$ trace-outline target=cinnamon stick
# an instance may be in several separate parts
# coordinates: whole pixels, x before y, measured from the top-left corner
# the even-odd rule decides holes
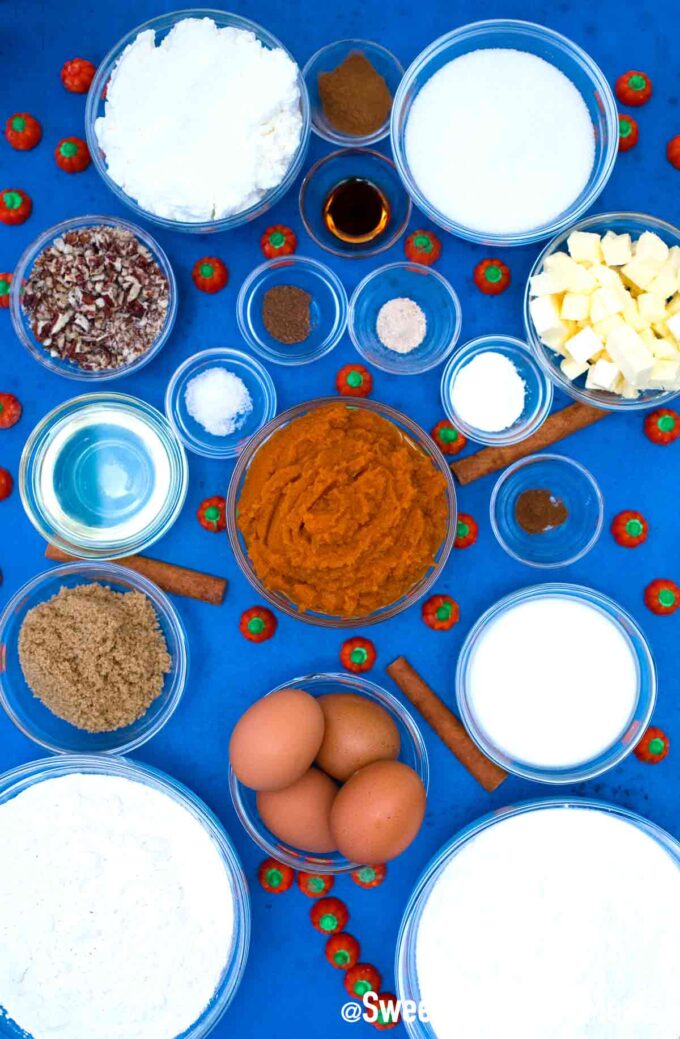
[[[136,572],[149,579],[166,592],[190,598],[214,605],[221,605],[224,599],[227,587],[226,579],[140,555],[134,555],[114,561],[118,564]],[[48,543],[45,552],[45,558],[61,562],[79,561],[77,558]]]
[[[549,446],[574,433],[591,425],[607,416],[610,412],[577,402],[550,415],[536,432],[521,442],[507,446],[487,447],[474,454],[450,464],[458,481],[464,485],[488,475]]]
[[[400,657],[387,666],[387,672],[407,698],[426,720],[445,744],[459,761],[483,787],[488,792],[493,792],[507,777],[507,772],[486,757],[477,747],[458,718],[454,715],[439,697],[425,682],[404,657]]]

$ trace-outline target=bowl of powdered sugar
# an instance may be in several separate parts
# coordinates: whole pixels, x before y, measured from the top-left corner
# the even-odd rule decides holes
[[[226,12],[195,9],[164,15],[137,27],[115,46],[100,65],[88,95],[86,113],[86,135],[93,162],[110,189],[129,207],[153,222],[177,230],[201,232],[226,230],[258,217],[282,197],[300,171],[311,133],[308,91],[296,62],[277,39],[253,22]]]

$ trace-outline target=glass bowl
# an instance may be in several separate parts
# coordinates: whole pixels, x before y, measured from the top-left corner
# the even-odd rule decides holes
[[[617,106],[607,81],[600,69],[584,51],[559,33],[540,25],[508,19],[496,19],[473,23],[459,28],[437,39],[418,56],[406,71],[394,100],[391,121],[391,140],[393,156],[402,181],[417,207],[432,221],[451,233],[468,240],[498,247],[526,245],[551,236],[581,217],[599,196],[611,174],[618,151],[619,132]],[[513,233],[487,233],[456,223],[431,205],[421,192],[412,175],[406,155],[405,132],[412,105],[421,88],[443,66],[469,52],[489,48],[514,49],[532,53],[546,60],[569,78],[581,93],[592,121],[595,143],[595,158],[587,185],[568,208],[548,223],[528,231]]]
[[[190,451],[208,458],[231,458],[238,455],[249,437],[275,416],[277,399],[274,384],[267,370],[255,359],[237,350],[226,348],[214,348],[194,354],[176,369],[167,387],[165,398],[165,410],[167,418],[176,434]],[[193,378],[213,368],[221,368],[233,373],[244,382],[252,401],[252,410],[240,420],[233,433],[223,436],[217,436],[210,433],[188,413],[185,400],[186,387]]]
[[[554,454],[537,454],[521,459],[506,469],[495,484],[490,501],[490,519],[494,534],[500,545],[510,556],[530,566],[545,568],[565,566],[576,562],[588,553],[599,538],[603,524],[604,505],[602,495],[595,479],[586,468],[570,458]],[[521,493],[531,489],[546,489],[566,506],[568,514],[565,523],[540,533],[530,534],[519,525],[515,516],[516,503]]]
[[[180,807],[186,810],[203,828],[215,846],[230,882],[234,905],[234,930],[226,964],[212,1000],[191,1027],[182,1034],[181,1039],[204,1039],[212,1030],[228,1008],[241,982],[247,960],[250,937],[250,900],[245,873],[230,839],[219,820],[194,793],[178,781],[160,770],[122,758],[118,759],[99,755],[72,754],[30,762],[5,773],[0,779],[0,803],[5,803],[41,782],[77,774],[112,776],[143,784],[167,796]],[[26,1035],[3,1016],[0,1034],[16,1039]]]
[[[390,715],[397,726],[401,741],[399,760],[414,769],[421,779],[427,793],[429,782],[429,768],[427,752],[423,737],[412,715],[397,698],[379,686],[360,676],[340,673],[313,674],[293,679],[276,687],[272,692],[284,689],[302,689],[315,697],[338,692],[350,693],[362,696],[382,706]],[[235,810],[246,832],[264,853],[293,868],[313,873],[332,874],[347,872],[366,864],[351,862],[338,853],[318,854],[303,852],[280,840],[263,823],[256,808],[256,792],[244,786],[229,769],[229,786]]]
[[[584,375],[572,381],[560,369],[561,356],[541,342],[535,330],[529,311],[531,278],[540,273],[547,257],[561,250],[566,250],[566,243],[571,232],[582,231],[603,234],[609,229],[617,233],[630,233],[634,240],[645,231],[654,232],[670,246],[680,246],[680,229],[667,222],[646,214],[619,212],[592,216],[564,230],[545,247],[536,260],[527,281],[524,298],[524,322],[528,341],[541,367],[556,387],[578,401],[609,411],[633,411],[655,407],[663,407],[680,394],[680,390],[644,390],[634,399],[627,399],[606,391],[586,389]]]
[[[402,187],[396,168],[390,159],[376,151],[363,148],[345,148],[331,153],[315,163],[307,173],[300,188],[299,203],[301,218],[307,232],[317,245],[334,255],[350,258],[361,258],[379,254],[395,243],[406,229],[411,214],[411,200]],[[369,181],[381,191],[389,203],[390,215],[386,228],[370,241],[361,243],[342,241],[327,228],[323,218],[323,206],[330,192],[340,183],[351,178],[357,178]]]
[[[109,216],[88,215],[63,221],[42,233],[24,252],[17,263],[10,291],[10,306],[12,323],[17,336],[34,358],[51,371],[68,378],[90,382],[112,380],[138,370],[150,362],[166,343],[172,331],[176,319],[178,294],[175,276],[167,256],[158,243],[143,229],[127,221]],[[164,324],[154,343],[141,355],[133,361],[113,369],[97,371],[85,371],[72,362],[52,357],[47,349],[35,338],[28,318],[21,304],[22,287],[30,276],[34,263],[42,252],[56,239],[69,232],[102,225],[123,230],[135,236],[148,250],[167,279],[168,287],[168,306]]]
[[[554,784],[572,784],[594,778],[616,766],[633,750],[649,724],[656,699],[657,681],[655,664],[647,639],[633,618],[617,602],[590,588],[564,583],[548,583],[518,590],[498,601],[480,616],[468,634],[458,657],[455,680],[459,715],[471,737],[484,754],[510,773],[533,781]],[[591,760],[565,767],[543,767],[514,759],[494,744],[477,720],[471,703],[469,681],[473,654],[489,626],[503,614],[524,602],[560,598],[579,602],[597,610],[616,626],[624,637],[635,659],[638,679],[637,699],[627,724],[613,744]],[[565,642],[565,652],[578,652],[580,647],[570,647]],[[557,659],[554,666],[560,667]]]
[[[251,438],[237,462],[229,484],[226,505],[227,531],[232,551],[243,574],[261,598],[277,609],[289,616],[305,622],[327,628],[342,629],[375,624],[393,617],[415,603],[426,594],[439,577],[447,561],[455,539],[457,520],[456,491],[450,467],[430,436],[408,417],[387,405],[364,398],[352,398],[347,408],[367,410],[395,424],[416,447],[431,459],[433,467],[444,477],[449,515],[446,535],[429,572],[406,594],[396,601],[367,615],[352,617],[336,616],[308,610],[300,610],[296,604],[281,593],[269,591],[256,575],[249,559],[245,542],[237,523],[239,497],[250,466],[258,450],[264,442],[290,422],[310,412],[339,402],[338,397],[326,397],[313,400],[296,406],[280,414]]]
[[[210,18],[221,28],[230,28],[252,32],[266,49],[280,49],[294,61],[292,56],[279,40],[261,26],[236,14],[212,9],[191,8],[156,17],[136,27],[113,47],[99,65],[88,93],[85,114],[85,130],[88,147],[95,167],[105,183],[115,196],[142,218],[170,230],[185,232],[202,233],[226,231],[255,219],[270,209],[285,195],[302,169],[308,147],[311,127],[310,106],[305,81],[299,70],[297,80],[300,96],[302,123],[300,142],[290,165],[281,182],[250,207],[230,216],[203,221],[190,222],[162,217],[145,209],[115,183],[108,173],[105,156],[99,146],[95,130],[95,121],[104,114],[105,102],[102,96],[115,66],[124,51],[141,32],[154,31],[157,42],[165,37],[179,21],[190,18]]]
[[[550,411],[553,399],[553,388],[525,343],[518,339],[502,335],[486,335],[468,342],[455,352],[444,369],[441,381],[441,401],[446,415],[455,426],[469,438],[481,443],[493,446],[501,446],[513,444],[525,439],[535,432],[543,423]],[[515,423],[506,429],[496,432],[477,429],[461,418],[453,407],[452,394],[454,383],[460,371],[476,357],[488,352],[501,353],[512,362],[525,384],[524,410]]]
[[[559,808],[602,812],[631,824],[658,844],[680,868],[680,843],[664,830],[640,816],[623,808],[595,800],[578,798],[564,799],[553,798],[544,800],[533,800],[497,809],[472,822],[447,842],[433,858],[418,879],[403,916],[397,943],[395,959],[395,974],[397,993],[402,1001],[413,1000],[417,1006],[422,997],[418,980],[416,961],[416,949],[419,927],[425,907],[436,884],[455,855],[479,835],[507,819],[527,813]],[[404,1026],[410,1039],[436,1039],[433,1029],[425,1020],[419,1020],[417,1015],[404,1015]]]
[[[160,731],[172,716],[183,694],[188,672],[188,650],[187,637],[181,618],[169,598],[154,584],[142,576],[124,567],[108,564],[75,562],[56,567],[35,577],[16,592],[0,616],[0,700],[8,716],[26,736],[47,749],[59,753],[126,754],[145,743]],[[36,606],[55,596],[63,586],[68,588],[95,583],[103,584],[117,592],[140,591],[152,602],[172,662],[170,672],[165,676],[163,690],[141,718],[126,727],[109,732],[93,733],[80,729],[52,713],[34,694],[25,680],[19,659],[18,646],[20,630],[27,613]]]
[[[378,130],[366,135],[353,135],[335,129],[326,119],[320,99],[318,80],[319,74],[334,71],[350,54],[359,53],[366,57],[386,83],[393,99],[403,74],[403,68],[395,56],[388,50],[380,45],[370,41],[358,39],[338,40],[321,48],[310,58],[303,71],[310,99],[312,128],[315,133],[326,141],[342,146],[370,146],[385,138],[389,133],[390,121],[389,116]]]
[[[332,351],[341,339],[346,327],[348,306],[345,289],[335,272],[321,262],[302,256],[291,256],[267,261],[252,271],[242,285],[237,299],[236,314],[239,331],[251,348],[267,361],[288,366],[295,366],[316,361]],[[292,284],[311,294],[310,314],[311,332],[304,341],[292,344],[281,343],[269,333],[262,319],[263,296],[273,287]]]
[[[28,519],[45,539],[74,557],[97,560],[115,559],[142,552],[167,532],[181,511],[188,487],[188,466],[185,451],[165,417],[144,401],[123,394],[102,392],[78,396],[54,408],[31,431],[22,450],[18,482],[22,503]]]
[[[369,363],[385,371],[397,374],[416,374],[432,369],[442,362],[453,350],[459,338],[462,321],[461,309],[458,297],[449,282],[433,268],[408,262],[398,262],[381,267],[370,273],[361,281],[352,294],[349,310],[349,334],[358,353]],[[378,314],[383,304],[396,297],[408,297],[420,306],[426,316],[427,330],[423,342],[410,353],[401,354],[384,346],[378,336],[376,326]]]

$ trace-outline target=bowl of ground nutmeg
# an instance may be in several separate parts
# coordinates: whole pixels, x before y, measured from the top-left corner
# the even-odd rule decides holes
[[[119,565],[94,563],[70,563],[42,573],[23,586],[8,603],[0,618],[0,702],[11,719],[26,736],[53,752],[127,754],[155,735],[171,717],[182,695],[188,671],[187,637],[180,617],[166,595],[147,579]]]

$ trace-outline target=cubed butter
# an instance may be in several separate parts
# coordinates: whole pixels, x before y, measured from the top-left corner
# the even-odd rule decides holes
[[[618,367],[612,362],[601,359],[594,363],[589,369],[585,384],[587,389],[596,389],[608,391],[613,391],[620,374]]]
[[[567,352],[575,361],[582,363],[586,363],[603,349],[603,342],[595,332],[589,327],[585,327],[576,334],[567,340],[564,345]]]
[[[680,359],[657,359],[655,362],[645,387],[650,389],[669,390],[680,388]]]
[[[574,380],[584,373],[588,371],[589,367],[588,362],[582,362],[576,361],[573,357],[567,356],[560,363],[560,368],[567,378]]]
[[[642,293],[638,296],[636,302],[640,315],[644,317],[649,325],[655,322],[659,322],[665,320],[666,310],[665,301],[657,295],[653,294],[650,287],[650,291]]]
[[[670,248],[669,253],[669,261],[677,271],[680,271],[680,246],[675,245]]]
[[[590,296],[586,294],[580,293],[566,292],[562,300],[560,315],[564,320],[581,321],[586,321],[590,313]]]
[[[601,247],[599,234],[596,233],[575,231],[570,234],[567,240],[567,246],[570,256],[579,263],[587,263],[594,264],[601,263],[603,257]]]
[[[669,317],[667,317],[665,322],[666,328],[677,341],[680,342],[680,312],[678,312]]]
[[[669,248],[663,240],[654,232],[644,231],[637,240],[634,247],[634,257],[647,263],[659,269],[663,266],[669,257]]]
[[[633,255],[632,248],[632,243],[630,234],[617,234],[612,231],[608,231],[603,237],[601,241],[601,248],[605,263],[610,267],[615,267],[622,266],[630,261]]]
[[[532,296],[540,296],[560,294],[566,290],[566,281],[556,272],[545,271],[537,275],[532,276],[530,280],[530,292]]]
[[[647,291],[660,297],[664,302],[674,295],[680,286],[678,273],[669,259],[649,285]]]
[[[634,399],[638,397],[640,391],[626,380],[623,375],[620,375],[614,387],[614,392],[626,399]]]
[[[625,325],[615,329],[608,336],[606,342],[606,348],[612,360],[631,384],[640,387],[644,385],[651,372],[654,362],[654,357],[637,332],[629,326]]]
[[[595,323],[602,321],[619,313],[623,310],[626,302],[617,292],[608,287],[600,287],[593,292],[591,296],[590,314],[591,320]]]
[[[567,254],[562,252],[557,252],[546,258],[543,269],[553,275],[563,287],[559,291],[568,291],[589,293],[596,287],[597,283],[588,269],[577,262]]]
[[[658,272],[658,268],[635,256],[631,261],[621,268],[621,274],[625,281],[644,292],[652,282]]]
[[[636,331],[640,333],[644,330],[649,328],[650,322],[648,318],[641,312],[638,304],[638,300],[629,296],[626,301],[622,311],[622,319]]]
[[[623,327],[626,323],[621,315],[613,315],[615,316],[593,324],[592,328],[604,343],[609,335],[615,328]]]

